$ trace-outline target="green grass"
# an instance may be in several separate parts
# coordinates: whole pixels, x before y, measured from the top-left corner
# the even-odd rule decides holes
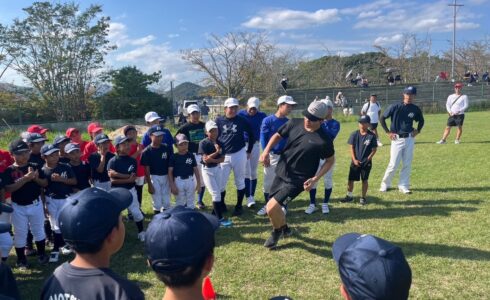
[[[379,184],[389,159],[389,145],[380,148],[375,156],[370,179],[371,187],[368,193],[369,205],[362,207],[356,203],[343,204],[338,201],[345,195],[349,156],[346,142],[349,134],[358,126],[355,122],[342,123],[341,131],[335,143],[337,157],[331,213],[327,217],[318,212],[308,217],[303,212],[308,203],[308,196],[305,192],[292,202],[287,218],[296,233],[292,238],[280,241],[280,247],[275,251],[266,250],[262,245],[271,229],[267,219],[247,210],[242,218],[233,218],[235,227],[220,229],[217,234],[216,262],[211,277],[215,288],[222,298],[245,299],[266,299],[275,295],[287,295],[295,299],[339,299],[339,279],[335,263],[331,258],[331,245],[337,237],[348,232],[371,233],[392,241],[402,247],[412,268],[413,282],[410,295],[414,299],[486,299],[490,293],[490,244],[488,240],[490,207],[489,150],[490,112],[472,112],[467,115],[461,146],[452,144],[455,132],[451,132],[448,145],[435,145],[435,141],[439,140],[446,121],[446,115],[426,115],[426,125],[416,143],[412,174],[413,195],[403,195],[396,191],[378,193]],[[142,244],[137,241],[135,225],[127,222],[127,235],[124,247],[112,260],[112,269],[138,283],[149,299],[160,299],[164,292],[163,284],[159,283],[146,265]],[[41,268],[33,258],[31,270],[23,273],[13,269],[24,299],[36,299],[43,281],[57,266]],[[151,201],[145,187],[144,210],[149,214]],[[236,195],[230,183],[227,203],[231,204]],[[263,202],[259,178],[257,198]],[[358,198],[361,186],[357,184],[354,193]],[[319,188],[318,197],[323,197],[323,183]],[[15,254],[7,261],[11,265],[15,264]],[[206,203],[210,204],[210,197],[206,195]],[[387,138],[383,137],[383,143],[388,144]]]

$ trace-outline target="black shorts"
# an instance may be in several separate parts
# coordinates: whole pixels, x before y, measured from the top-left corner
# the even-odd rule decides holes
[[[462,126],[464,122],[464,114],[460,114],[462,115],[457,115],[449,116],[448,120],[447,121],[447,126],[450,127],[458,126]]]
[[[372,166],[372,162],[368,162],[368,163],[363,164],[359,167],[355,166],[352,162],[351,164],[349,172],[348,179],[350,181],[360,181],[358,180],[367,181],[369,177],[369,176]]]
[[[377,128],[378,127],[378,123],[370,123],[370,127],[372,130]]]
[[[276,176],[273,181],[272,186],[270,193],[270,198],[274,198],[277,201],[282,205],[285,205],[299,195],[300,193],[304,191],[303,184],[299,185],[287,182],[286,182],[278,176]]]

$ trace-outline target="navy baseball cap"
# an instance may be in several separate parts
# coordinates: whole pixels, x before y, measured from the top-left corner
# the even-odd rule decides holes
[[[111,140],[107,135],[102,133],[103,134],[98,134],[94,139],[94,143],[97,145],[103,143],[107,141],[111,141]]]
[[[370,123],[371,120],[369,116],[367,115],[362,115],[364,116],[360,116],[358,119],[358,122],[361,123]]]
[[[129,140],[128,139],[126,136],[119,135],[121,136],[116,136],[114,140],[114,141],[115,146],[119,146],[118,145],[123,143]]]
[[[77,243],[92,244],[95,242],[99,242],[107,237],[107,236],[118,223],[120,214],[124,210],[129,207],[132,201],[132,197],[128,189],[122,188],[113,188],[108,192],[98,188],[91,187],[83,190],[67,198],[66,202],[59,212],[59,226],[64,239],[69,243],[77,245]]]
[[[412,277],[410,266],[406,260],[401,248],[385,240],[372,235],[362,235],[358,233],[348,233],[338,238],[334,243],[332,247],[333,258],[337,262],[341,279],[344,286],[352,299],[407,299],[409,295],[409,290],[411,285]]]
[[[1,203],[0,201],[0,213],[4,213],[2,212],[8,213],[12,213],[13,211],[13,210],[12,206],[8,205],[9,204]]]
[[[124,127],[123,131],[124,135],[127,135],[128,132],[132,130],[137,131],[135,127],[132,125],[128,125]]]
[[[180,206],[176,206],[155,216],[148,226],[145,236],[145,251],[151,266],[153,270],[159,273],[168,273],[181,271],[200,260],[215,247],[215,232],[219,227],[219,221],[215,216],[205,213],[200,212]]]
[[[76,143],[69,143],[65,145],[64,150],[66,153],[70,153],[76,150],[79,150],[80,152],[80,146]]]
[[[0,234],[3,233],[9,232],[11,229],[11,224],[9,223],[4,222],[0,222]]]
[[[47,141],[47,139],[40,134],[38,133],[30,133],[27,139],[27,142],[31,143],[35,143]]]
[[[46,144],[42,146],[41,150],[41,154],[47,156],[45,155],[49,155],[60,150],[58,147],[53,144]]]
[[[30,151],[28,144],[21,139],[17,139],[13,141],[12,141],[9,146],[9,151],[14,154],[21,154],[22,152],[26,152]]]
[[[58,136],[54,139],[53,144],[54,145],[58,147],[61,143],[65,142],[69,142],[70,140],[70,138],[64,135],[60,135]]]
[[[411,95],[415,95],[417,94],[417,90],[416,87],[412,86],[409,86],[405,88],[403,92],[405,94]]]
[[[164,134],[164,131],[162,126],[160,125],[154,125],[150,127],[148,131],[149,135],[151,135],[160,136]]]

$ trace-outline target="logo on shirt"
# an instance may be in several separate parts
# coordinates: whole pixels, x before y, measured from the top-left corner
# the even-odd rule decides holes
[[[187,164],[192,165],[192,158],[187,158],[185,162]]]
[[[131,173],[135,171],[135,165],[130,165],[128,169],[128,173]]]
[[[367,146],[371,143],[371,139],[367,139],[364,141],[364,145]]]
[[[316,143],[312,140],[308,140],[308,143],[312,144]]]
[[[409,119],[410,118],[414,118],[414,113],[412,112],[408,114]]]
[[[234,124],[230,127],[227,125],[223,125],[223,133],[226,134],[236,133],[237,131],[237,126],[238,125]]]
[[[162,154],[162,159],[167,159],[167,153],[165,152],[163,153]]]
[[[64,171],[60,174],[60,177],[65,178],[65,179],[68,178],[67,173],[68,172]]]

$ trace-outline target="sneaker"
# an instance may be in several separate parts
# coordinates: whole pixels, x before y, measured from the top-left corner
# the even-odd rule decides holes
[[[232,216],[239,216],[243,214],[243,210],[242,206],[235,206],[234,210],[232,214]]]
[[[233,224],[231,220],[228,220],[223,218],[218,222],[220,222],[220,226],[223,227],[232,227]]]
[[[317,210],[316,206],[314,205],[316,204],[311,204],[305,209],[305,213],[307,214],[311,214]]]
[[[440,139],[437,143],[436,141],[436,144],[446,144],[447,142],[446,141],[441,139],[441,141]]]
[[[137,236],[140,241],[143,242],[145,241],[145,231],[143,231],[137,234],[139,235]]]
[[[377,145],[378,147],[382,147],[383,145],[378,139],[377,141]]]
[[[200,202],[197,202],[196,208],[197,206],[197,208],[203,210],[201,209],[205,209],[205,207],[206,207],[204,203]]]
[[[59,252],[51,252],[49,258],[49,263],[55,263],[59,261]]]
[[[51,257],[49,257],[45,254],[40,256],[39,255],[38,260],[39,264],[44,265],[45,265],[49,262],[50,258]]]
[[[282,230],[274,230],[271,232],[271,236],[265,241],[264,246],[265,247],[271,249],[277,248],[276,247],[278,242],[282,234]]]
[[[25,248],[24,252],[26,256],[33,256],[37,255],[37,250],[32,248]]]
[[[322,213],[324,214],[328,214],[330,212],[328,203],[322,203],[321,208],[322,206]]]
[[[382,192],[387,192],[389,188],[389,187],[383,184],[381,184],[379,191]]]
[[[340,202],[346,203],[347,202],[351,202],[353,201],[353,197],[348,195],[347,194],[345,198],[340,200]]]
[[[257,213],[257,215],[261,216],[265,216],[267,214],[266,207],[267,206],[263,206]]]
[[[247,199],[247,207],[250,208],[254,207],[256,203],[254,198],[253,196],[249,196]]]
[[[21,271],[26,271],[29,267],[28,263],[26,262],[28,261],[17,261],[16,265],[16,269],[17,268]]]
[[[366,198],[360,198],[360,204],[362,205],[366,205],[367,203]]]
[[[66,245],[65,246],[61,248],[61,253],[64,255],[68,255],[74,252],[73,251],[70,247],[71,246]]]
[[[404,194],[411,194],[411,192],[408,188],[404,187],[399,187],[399,191]]]
[[[460,144],[460,140],[455,140],[454,143],[456,144]]]

